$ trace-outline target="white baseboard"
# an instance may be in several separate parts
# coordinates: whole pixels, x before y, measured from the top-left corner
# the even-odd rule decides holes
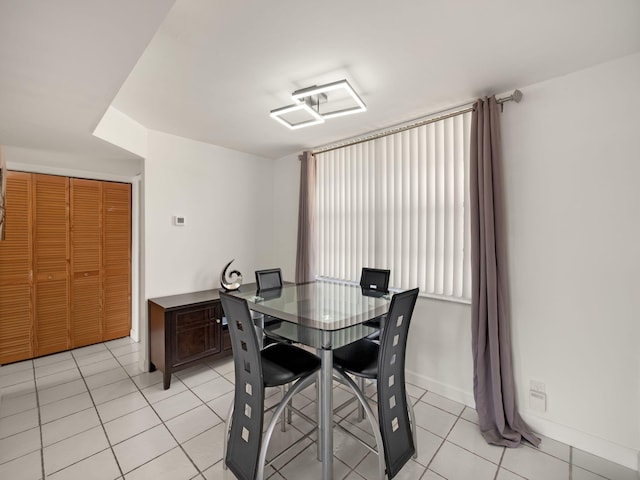
[[[475,409],[475,401],[472,393],[463,390],[422,375],[407,370],[405,372],[406,380],[412,384],[418,386],[438,395],[445,397],[451,400],[456,401]]]
[[[139,337],[139,333],[138,330],[131,329],[130,331],[130,335],[129,335],[133,341],[138,342],[140,341]]]
[[[556,423],[526,412],[519,412],[525,421],[535,432],[545,436],[613,462],[636,471],[640,470],[640,451],[623,446],[572,428]]]
[[[626,447],[572,428],[559,424],[525,412],[521,411],[521,416],[535,432],[545,436],[621,465],[640,472],[640,451]],[[472,393],[407,370],[405,374],[408,382],[454,401],[462,403],[475,409],[475,401]]]

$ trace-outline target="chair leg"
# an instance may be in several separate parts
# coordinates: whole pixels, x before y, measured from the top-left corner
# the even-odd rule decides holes
[[[223,444],[223,470],[227,470],[226,460],[226,456],[229,436],[230,432],[234,407],[235,398],[233,398],[230,405],[225,426],[225,438]]]
[[[283,415],[281,421],[281,430],[282,432],[286,432],[286,415]],[[283,401],[285,397],[286,393],[286,389],[284,384],[280,387],[281,391],[281,401]],[[285,407],[285,411],[289,411],[290,413],[290,409],[286,408]]]
[[[261,313],[259,317],[253,317],[254,323],[255,328],[258,341],[258,346],[261,351],[264,347],[264,315]]]
[[[364,408],[361,403],[358,406],[358,421],[361,421],[365,419],[365,412]],[[362,377],[357,377],[358,382],[358,386],[362,392],[366,397],[365,390],[365,379]]]
[[[309,375],[298,380],[293,385],[286,393],[282,400],[275,410],[271,419],[263,435],[262,443],[261,444],[256,479],[264,479],[264,474],[265,466],[268,447],[278,419],[283,412],[289,401],[291,401],[292,397],[300,391],[308,386],[313,382],[316,375]]]
[[[317,413],[317,421],[319,426],[321,416],[320,393],[320,378],[319,373],[316,374],[315,385]],[[321,437],[319,427],[318,430],[316,442],[317,454],[317,460],[321,462],[322,460],[322,454]],[[317,349],[316,353],[320,356],[320,349]]]
[[[378,449],[378,462],[379,476],[380,480],[385,480],[386,476],[386,468],[384,456],[384,448],[379,425],[370,406],[364,394],[350,377],[338,369],[334,369],[349,385],[362,405],[365,411],[367,417],[372,426],[372,428]]]
[[[412,457],[413,459],[417,459],[418,454],[417,445],[417,436],[416,427],[415,416],[413,408],[411,401],[407,395],[408,412],[412,434],[414,446],[415,451]]]
[[[286,408],[286,415],[287,419],[286,419],[288,424],[291,424],[292,422],[292,409],[290,408]],[[287,384],[287,389],[291,388],[291,384]]]

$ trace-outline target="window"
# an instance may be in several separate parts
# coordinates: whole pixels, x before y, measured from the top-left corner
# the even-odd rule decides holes
[[[471,285],[470,276],[469,189],[468,182],[471,111],[463,114],[358,144],[344,147],[316,155],[317,181],[316,197],[317,219],[317,276],[353,281],[357,281],[362,267],[386,268],[391,270],[390,287],[405,289],[419,287],[422,294],[469,302]]]

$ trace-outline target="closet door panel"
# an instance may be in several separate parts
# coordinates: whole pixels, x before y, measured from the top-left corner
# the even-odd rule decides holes
[[[71,179],[70,184],[71,203],[70,208],[71,270],[71,341],[72,348],[93,344],[102,341],[102,287],[100,274],[102,250],[101,240],[102,230],[102,182],[93,180]]]
[[[33,357],[33,338],[32,284],[31,280],[32,258],[32,236],[31,201],[32,191],[31,174],[9,171],[7,177],[6,208],[6,236],[4,241],[0,241],[0,365]]]
[[[44,175],[33,175],[34,182],[33,203],[34,228],[35,316],[34,320],[35,334],[35,355],[40,356],[68,349],[70,345],[69,338],[69,240],[68,236],[69,226],[69,178]]]
[[[35,324],[36,332],[36,357],[62,351],[69,349],[68,332],[68,310],[67,299],[68,289],[66,279],[55,281],[41,281],[36,283],[35,314],[36,320]]]
[[[129,335],[131,327],[131,262],[130,258],[131,246],[131,185],[126,184],[103,182],[103,289],[104,323],[103,340],[108,340]]]

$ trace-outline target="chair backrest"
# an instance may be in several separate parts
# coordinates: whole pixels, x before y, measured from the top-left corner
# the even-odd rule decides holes
[[[390,270],[379,269],[363,267],[361,272],[360,285],[363,289],[372,290],[386,293],[388,290],[390,275]]]
[[[379,420],[383,441],[386,467],[389,479],[393,478],[413,455],[415,450],[408,413],[405,383],[405,367],[406,345],[410,323],[419,290],[413,289],[393,296],[380,341],[380,351],[378,359],[378,410]]]
[[[255,271],[255,276],[258,290],[262,290],[282,287],[283,283],[282,281],[281,270],[280,268],[261,270]]]
[[[234,409],[225,462],[236,477],[242,480],[254,480],[257,471],[262,437],[264,417],[264,384],[261,357],[253,321],[246,300],[221,291],[220,296],[223,309],[228,321],[235,371],[235,386]]]

